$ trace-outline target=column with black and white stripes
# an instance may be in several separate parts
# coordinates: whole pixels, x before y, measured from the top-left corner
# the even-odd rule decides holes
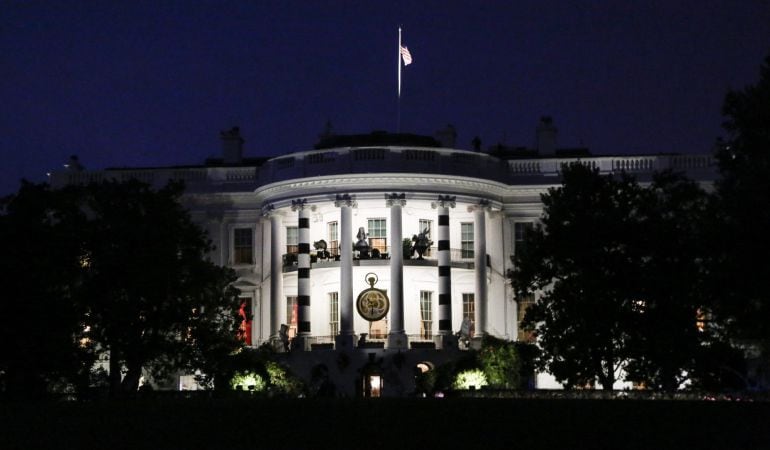
[[[310,271],[310,208],[307,204],[307,199],[299,199],[297,200],[292,200],[292,210],[298,212],[298,239],[297,304],[297,337],[294,348],[302,350],[310,350],[309,339],[311,333],[310,310],[311,294]]]
[[[437,209],[438,215],[438,293],[438,335],[436,339],[437,348],[449,347],[453,341],[452,324],[451,272],[450,231],[449,222],[449,208],[454,208],[456,203],[456,197],[438,195],[438,201],[431,205]]]

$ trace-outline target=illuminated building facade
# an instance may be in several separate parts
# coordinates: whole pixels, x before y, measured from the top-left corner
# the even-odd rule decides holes
[[[427,370],[452,358],[487,334],[506,340],[530,339],[518,327],[520,316],[531,299],[516,299],[505,274],[513,267],[511,258],[543,211],[539,195],[560,184],[560,168],[567,163],[587,164],[605,173],[628,171],[642,181],[649,180],[654,171],[669,168],[686,172],[692,178],[706,182],[714,179],[715,169],[711,155],[688,155],[593,157],[583,149],[556,150],[554,129],[548,120],[540,125],[535,150],[494,148],[487,152],[454,149],[451,130],[434,138],[380,133],[356,136],[327,136],[314,149],[267,159],[249,159],[242,156],[243,141],[235,129],[222,133],[224,156],[194,167],[68,171],[53,174],[53,185],[134,178],[160,186],[170,179],[184,179],[187,188],[184,200],[194,220],[204,228],[217,248],[210,256],[214,262],[232,267],[239,277],[235,284],[242,294],[247,342],[255,347],[269,341],[298,374],[309,380],[322,366],[341,393],[375,395],[404,395],[414,390],[414,369]],[[539,386],[553,386],[546,376],[537,377]]]

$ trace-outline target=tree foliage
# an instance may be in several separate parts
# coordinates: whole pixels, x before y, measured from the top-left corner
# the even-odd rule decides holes
[[[160,377],[169,370],[206,365],[206,355],[218,354],[222,358],[238,348],[239,302],[237,292],[230,284],[235,280],[232,270],[217,266],[205,258],[211,247],[203,231],[191,221],[189,215],[179,202],[183,187],[180,183],[171,183],[157,191],[138,181],[133,180],[123,183],[109,181],[87,187],[85,204],[90,216],[87,232],[88,240],[88,264],[86,282],[87,315],[91,329],[91,338],[110,354],[111,392],[135,392],[144,369]],[[125,371],[122,381],[119,374]]]
[[[213,247],[180,203],[183,186],[173,182],[158,190],[137,181],[119,182],[109,181],[88,186],[53,190],[47,186],[24,183],[17,194],[3,200],[0,221],[0,242],[3,246],[0,269],[6,278],[0,308],[0,379],[8,392],[28,396],[33,392],[44,393],[51,384],[62,379],[84,389],[96,354],[108,351],[110,358],[111,393],[135,392],[144,373],[160,376],[168,372],[198,369],[216,371],[218,364],[243,345],[237,336],[240,323],[238,291],[230,285],[235,279],[233,271],[211,263],[205,256]]]
[[[626,369],[630,378],[654,389],[672,391],[680,387],[687,377],[693,378],[697,358],[704,356],[709,347],[705,345],[711,337],[712,329],[697,321],[698,317],[704,318],[713,298],[708,288],[709,266],[713,251],[709,243],[709,227],[705,224],[713,215],[713,200],[699,185],[677,173],[665,172],[655,175],[652,184],[644,191],[640,201],[640,219],[643,231],[638,237],[642,256],[640,265],[636,271],[640,284],[640,297],[630,336],[629,359]]]
[[[624,175],[617,179],[599,175],[598,170],[579,165],[563,167],[563,185],[559,188],[552,188],[541,197],[544,207],[541,223],[529,234],[525,248],[517,253],[513,279],[517,294],[523,296],[535,291],[542,293],[537,301],[527,312],[524,324],[534,328],[543,352],[542,365],[568,387],[583,386],[597,380],[605,389],[611,389],[621,364],[628,358],[629,325],[633,319],[635,305],[640,297],[640,285],[635,269],[641,263],[641,256],[633,239],[643,232],[638,218],[641,189],[630,177]]]
[[[0,393],[4,390],[10,395],[25,396],[37,396],[45,394],[52,384],[63,380],[79,384],[87,383],[87,368],[94,358],[90,346],[81,344],[84,328],[81,304],[78,300],[79,286],[82,282],[80,271],[83,252],[83,242],[77,231],[86,220],[78,207],[77,197],[73,190],[53,191],[46,185],[39,185],[23,182],[19,192],[2,200],[0,219],[0,272],[3,276],[3,294],[0,298]]]
[[[728,133],[728,140],[720,145],[717,155],[721,177],[717,184],[721,225],[719,241],[721,257],[715,266],[715,288],[720,293],[720,301],[717,312],[731,324],[731,332],[738,337],[768,342],[770,337],[770,294],[762,281],[770,278],[770,245],[766,235],[770,229],[770,208],[766,207],[770,194],[770,54],[760,68],[760,79],[756,84],[727,94],[723,107],[724,127]]]
[[[540,297],[526,315],[523,325],[535,330],[543,355],[540,364],[568,387],[587,386],[597,380],[604,389],[611,389],[622,367],[635,380],[659,389],[677,389],[687,370],[692,368],[704,335],[696,325],[696,316],[707,307],[703,280],[707,275],[704,262],[710,257],[700,227],[710,211],[710,197],[695,183],[670,172],[658,173],[649,187],[642,187],[628,175],[611,176],[581,165],[572,165],[563,169],[563,185],[542,196],[544,211],[541,222],[527,237],[527,244],[516,256],[513,280],[518,296],[540,291]]]

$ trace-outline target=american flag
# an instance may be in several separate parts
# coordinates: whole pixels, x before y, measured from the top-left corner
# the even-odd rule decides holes
[[[407,47],[403,46],[400,47],[400,52],[405,66],[411,64],[413,60],[411,55]]]

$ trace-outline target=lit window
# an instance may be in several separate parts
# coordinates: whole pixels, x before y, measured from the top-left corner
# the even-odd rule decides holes
[[[286,254],[298,254],[298,227],[286,227]]]
[[[373,322],[369,322],[369,333],[368,337],[371,339],[384,339],[387,337],[388,329],[388,321],[387,316],[379,320]],[[382,290],[385,291],[387,295],[387,290]]]
[[[234,231],[234,244],[233,251],[234,249],[233,262],[235,264],[253,264],[253,232],[251,228],[236,228]]]
[[[339,332],[339,296],[338,292],[333,292],[328,294],[329,300],[329,314],[330,336],[336,336]]]
[[[368,230],[369,244],[372,249],[377,249],[382,253],[387,252],[387,236],[386,219],[380,218],[376,219],[368,219]]]
[[[426,219],[419,219],[418,232],[421,233],[427,230],[426,236],[429,240],[431,238],[433,228],[432,224],[432,220]],[[431,256],[431,247],[425,250],[424,256]]]
[[[297,332],[298,310],[298,304],[296,296],[287,296],[286,324],[289,326],[288,335],[290,339],[296,336]]]
[[[239,329],[239,337],[244,341],[246,345],[252,345],[252,339],[251,334],[253,317],[251,311],[251,297],[241,297],[240,299],[241,303],[239,311],[242,320]]]
[[[420,336],[424,339],[432,339],[432,291],[420,291],[420,315],[421,319],[420,326]]]
[[[475,328],[474,324],[475,316],[475,293],[462,293],[462,314],[463,320],[470,324],[469,335],[471,338],[474,334]]]
[[[461,258],[474,258],[474,223],[461,223]]]
[[[519,298],[517,302],[517,306],[518,318],[517,317],[518,327],[517,340],[525,342],[534,342],[535,340],[533,332],[522,329],[522,324],[527,310],[534,304],[534,293],[526,296]]]
[[[327,250],[329,251],[332,256],[339,256],[339,233],[338,222],[334,221],[328,223],[328,237],[329,241]]]

